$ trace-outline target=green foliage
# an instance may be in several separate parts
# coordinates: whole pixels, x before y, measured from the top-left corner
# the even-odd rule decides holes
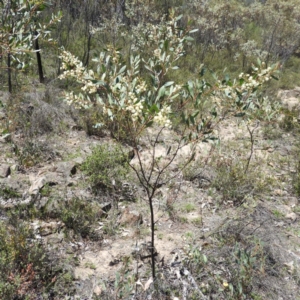
[[[183,206],[182,210],[186,212],[187,213],[189,213],[195,210],[195,205],[192,203],[187,203]]]
[[[92,153],[81,166],[82,171],[88,176],[88,179],[91,184],[94,191],[96,192],[102,189],[112,191],[114,188],[116,192],[121,186],[122,180],[124,180],[128,174],[129,170],[129,157],[120,146],[116,145],[109,145],[105,144],[94,148],[92,151]]]
[[[297,110],[293,110],[283,109],[282,112],[284,117],[283,118],[279,124],[280,128],[287,132],[294,132],[292,133],[300,132],[300,126],[298,120],[299,115],[299,111]]]
[[[51,32],[49,28],[59,21],[62,16],[60,12],[53,14],[48,20],[44,22],[39,19],[40,14],[52,3],[43,0],[39,1],[21,0],[15,0],[11,1],[0,1],[0,29],[1,41],[0,39],[1,58],[7,59],[7,67],[9,92],[12,92],[11,74],[12,68],[23,71],[28,68],[31,58],[30,54],[40,50],[38,46],[38,39],[46,39],[50,44],[52,40],[49,36]]]
[[[280,139],[281,138],[283,133],[280,129],[277,123],[273,122],[275,123],[265,124],[265,125],[263,129],[263,135],[265,139],[274,140]]]
[[[26,168],[31,167],[43,161],[44,160],[46,155],[51,153],[48,143],[36,141],[29,139],[18,145],[14,145],[14,151],[18,159],[18,163]]]
[[[20,198],[22,195],[18,193],[18,192],[11,188],[7,186],[0,184],[0,197],[4,198],[5,199],[16,198]]]
[[[236,205],[241,205],[246,201],[262,193],[268,192],[271,187],[271,179],[265,178],[256,168],[250,167],[245,173],[245,165],[241,162],[236,162],[231,159],[226,159],[217,162],[216,176],[213,181],[212,185],[221,195],[223,201],[232,201]]]
[[[51,186],[49,184],[45,184],[42,188],[40,192],[41,194],[41,196],[45,197],[49,197],[51,193]]]
[[[233,255],[233,259],[235,263],[235,269],[232,269],[231,280],[228,286],[225,290],[225,294],[232,297],[232,299],[248,299],[249,296],[252,295],[253,284],[253,280],[258,273],[263,273],[265,265],[265,259],[263,247],[260,243],[257,243],[255,247],[249,249],[245,249],[241,244],[237,243],[234,250]]]
[[[273,209],[273,213],[275,217],[279,219],[284,217],[284,213],[280,211],[275,209],[274,211]]]
[[[293,175],[292,180],[294,191],[297,196],[300,196],[300,164],[299,153],[298,156],[298,161],[296,161],[296,171]]]
[[[185,52],[184,47],[194,39],[190,36],[196,32],[188,27],[183,29],[177,26],[181,17],[176,18],[173,11],[170,15],[170,21],[166,23],[162,22],[156,26],[148,24],[148,37],[142,36],[137,44],[128,61],[124,61],[121,50],[110,45],[98,57],[93,59],[95,66],[95,70],[86,68],[79,59],[67,51],[63,51],[60,57],[63,61],[63,67],[64,73],[60,75],[60,79],[75,79],[81,88],[79,93],[66,93],[65,100],[79,109],[88,109],[95,106],[99,107],[102,111],[98,125],[108,128],[117,140],[121,140],[126,135],[126,142],[136,147],[145,129],[155,124],[163,128],[171,128],[173,119],[180,118],[185,141],[192,142],[203,139],[210,139],[214,129],[221,120],[223,111],[230,111],[234,116],[247,117],[257,106],[257,90],[265,82],[270,80],[279,66],[274,65],[267,68],[265,63],[257,61],[258,67],[253,66],[249,74],[240,74],[238,79],[231,79],[226,74],[223,79],[214,74],[212,83],[208,82],[204,76],[205,70],[198,64],[199,74],[187,82],[176,82],[169,79],[174,71],[178,69],[178,61],[182,60]],[[203,108],[207,106],[207,102],[211,103],[209,110],[203,112]]]
[[[113,298],[118,299],[126,299],[129,297],[133,290],[135,285],[136,280],[135,276],[131,271],[131,264],[132,262],[130,257],[126,256],[124,256],[122,260],[122,265],[120,269],[116,274],[113,289],[108,282],[104,287],[102,291],[100,296],[95,298],[95,299],[99,300],[106,299],[108,300]]]
[[[101,219],[105,215],[100,206],[94,203],[90,203],[82,199],[78,198],[72,198],[62,205],[61,204],[59,215],[58,217],[63,221],[68,230],[66,233],[68,234],[68,231],[71,230],[76,234],[84,238],[89,238],[92,240],[97,240],[101,239],[101,237],[94,227],[97,221]]]
[[[51,256],[47,249],[35,239],[32,230],[24,223],[12,215],[9,219],[10,223],[1,221],[0,226],[0,299],[22,299],[35,300],[37,294],[49,295],[50,293],[54,296],[62,297],[65,291],[60,288],[71,290],[71,283],[66,284],[63,277],[66,273],[63,269],[62,260],[56,257],[50,258]]]

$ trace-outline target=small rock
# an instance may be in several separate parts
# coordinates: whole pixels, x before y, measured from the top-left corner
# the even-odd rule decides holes
[[[8,177],[11,173],[11,170],[9,165],[3,164],[1,165],[0,166],[0,178],[4,178]]]
[[[42,177],[37,177],[39,178],[33,177],[31,177],[30,180],[32,184],[31,185],[28,192],[29,192],[30,195],[37,195],[42,187],[44,186],[46,182],[46,178],[44,176]]]
[[[296,213],[292,212],[286,215],[287,220],[288,219],[291,219],[294,223],[296,221],[297,217]]]
[[[97,296],[101,296],[100,295],[102,291],[101,287],[97,286],[96,286],[93,291],[95,295],[96,294]]]
[[[0,111],[0,120],[4,120],[6,116],[6,114],[2,111]]]
[[[5,143],[10,142],[11,138],[11,136],[8,132],[8,134],[6,134],[0,137],[0,141],[1,143]]]
[[[279,221],[281,222],[274,222],[274,225],[277,227],[283,227],[285,225],[283,221]]]
[[[77,169],[76,164],[72,162],[62,162],[57,165],[56,173],[61,173],[69,176],[71,175],[75,175],[77,171]]]
[[[47,238],[47,243],[52,244],[50,245],[59,244],[64,240],[64,233],[52,233],[54,234],[50,234]]]
[[[286,198],[285,202],[291,207],[294,207],[299,204],[297,203],[299,202],[297,197],[290,197]]]
[[[11,166],[11,170],[15,171],[19,171],[20,168],[19,165],[15,164]]]
[[[139,212],[135,211],[130,211],[128,207],[126,207],[120,219],[119,223],[122,225],[139,225],[143,223],[143,219],[141,214]]]
[[[74,163],[77,165],[82,165],[82,164],[84,161],[83,157],[79,156],[81,157],[77,157],[74,159]]]
[[[294,262],[292,261],[288,263],[283,264],[287,267],[289,273],[292,274],[294,273],[295,267]]]
[[[37,202],[37,207],[40,209],[45,208],[48,202],[48,198],[46,197],[42,197],[38,203]]]
[[[44,222],[40,223],[39,230],[41,236],[46,236],[56,232],[63,227],[63,224],[61,222],[57,222],[53,221],[51,222]]]
[[[288,97],[290,98],[282,99],[282,101],[283,105],[288,108],[288,110],[292,111],[293,110],[298,108],[299,107],[299,103],[300,103],[299,99],[295,97]]]

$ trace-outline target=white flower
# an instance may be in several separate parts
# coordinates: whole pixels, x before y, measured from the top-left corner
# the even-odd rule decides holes
[[[154,52],[154,56],[159,58],[161,54],[161,49],[155,49]]]

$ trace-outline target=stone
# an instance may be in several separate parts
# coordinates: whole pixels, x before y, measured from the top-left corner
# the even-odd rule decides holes
[[[292,274],[294,273],[295,267],[294,263],[295,262],[291,261],[287,263],[284,263],[284,264],[287,268],[289,273]]]
[[[0,137],[0,143],[6,143],[11,141],[11,136],[8,132],[7,134],[4,134],[4,135]]]
[[[15,164],[11,166],[11,170],[14,171],[19,171],[20,170],[20,166],[16,164]]]
[[[292,222],[295,222],[297,219],[297,214],[293,212],[289,213],[286,215],[286,218],[292,220]]]
[[[40,235],[43,236],[47,236],[51,234],[55,233],[61,229],[64,225],[63,223],[59,221],[60,222],[53,221],[49,222],[39,221],[35,221],[31,223],[31,227],[32,227],[34,231],[39,232]]]
[[[0,178],[4,178],[8,177],[11,173],[11,170],[9,165],[5,164],[1,164],[0,167]]]
[[[41,236],[46,236],[56,232],[60,230],[63,226],[62,222],[57,222],[53,221],[51,222],[43,222],[40,227],[39,230]]]
[[[291,111],[298,108],[300,103],[300,99],[299,98],[291,97],[290,98],[282,99],[283,104],[287,109]]]
[[[0,111],[0,120],[4,120],[6,118],[6,114],[2,111]]]
[[[67,176],[71,176],[76,174],[77,170],[76,164],[72,162],[61,162],[57,164],[57,167],[56,171],[57,173],[61,173]]]
[[[76,157],[74,160],[74,162],[75,164],[80,166],[80,164],[81,166],[84,161],[83,157],[79,156],[81,157]]]
[[[38,208],[40,209],[42,208],[47,215],[52,218],[56,218],[60,213],[62,205],[65,201],[66,200],[60,199],[56,199],[44,197],[38,202]]]
[[[42,187],[46,184],[46,177],[44,176],[40,177],[30,176],[30,179],[31,185],[28,191],[29,195],[37,195],[40,191]]]
[[[52,245],[61,244],[63,242],[64,238],[64,233],[60,232],[62,233],[55,233],[48,235],[46,239],[47,243]]]
[[[101,287],[100,286],[96,286],[93,291],[93,293],[97,295],[97,296],[101,296],[100,295],[102,291]]]
[[[131,210],[127,207],[126,207],[123,212],[119,221],[120,224],[123,225],[140,225],[143,223],[143,219],[141,214],[137,211]]]

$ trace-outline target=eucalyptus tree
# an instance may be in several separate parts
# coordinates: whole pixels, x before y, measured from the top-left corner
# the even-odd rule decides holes
[[[7,63],[8,89],[12,93],[12,83],[11,79],[12,67],[21,70],[27,67],[28,65],[25,58],[29,53],[35,52],[37,56],[37,60],[40,82],[44,82],[44,78],[39,44],[38,40],[41,38],[50,40],[51,26],[60,20],[61,16],[59,12],[55,15],[52,15],[49,21],[40,23],[39,16],[51,3],[43,0],[0,0],[0,46],[2,59],[6,59]]]
[[[265,64],[258,61],[258,67],[253,67],[251,74],[241,74],[236,80],[220,79],[216,76],[214,83],[209,83],[204,77],[204,70],[199,64],[199,73],[194,75],[194,79],[187,82],[179,82],[172,78],[172,73],[179,72],[178,61],[184,58],[186,44],[193,40],[191,36],[196,30],[183,29],[177,25],[182,17],[176,17],[172,11],[168,20],[163,20],[157,24],[146,24],[145,32],[149,34],[140,36],[136,41],[129,60],[122,58],[121,50],[110,45],[94,59],[95,69],[89,69],[85,67],[82,61],[69,52],[63,51],[61,55],[63,71],[59,79],[73,79],[78,85],[70,92],[65,92],[65,100],[70,104],[81,110],[92,109],[97,105],[103,113],[99,116],[98,125],[113,131],[113,136],[119,141],[125,141],[132,146],[136,156],[135,162],[128,162],[137,177],[145,192],[145,199],[150,209],[152,276],[154,280],[156,276],[155,261],[155,227],[156,221],[154,209],[154,196],[156,191],[175,177],[193,160],[197,143],[216,139],[216,129],[225,118],[234,117],[250,119],[253,112],[258,105],[257,91],[262,84],[270,80],[276,70],[276,66],[266,68]],[[156,134],[149,139],[150,162],[144,160],[139,144],[151,126]],[[157,151],[163,132],[168,132],[174,136],[174,140],[169,144],[165,144],[165,154],[158,155]],[[175,174],[171,171],[176,159],[180,154],[181,148],[191,146],[190,156],[183,158]],[[176,122],[181,124],[173,132],[173,127]],[[259,107],[264,107],[261,101]]]

